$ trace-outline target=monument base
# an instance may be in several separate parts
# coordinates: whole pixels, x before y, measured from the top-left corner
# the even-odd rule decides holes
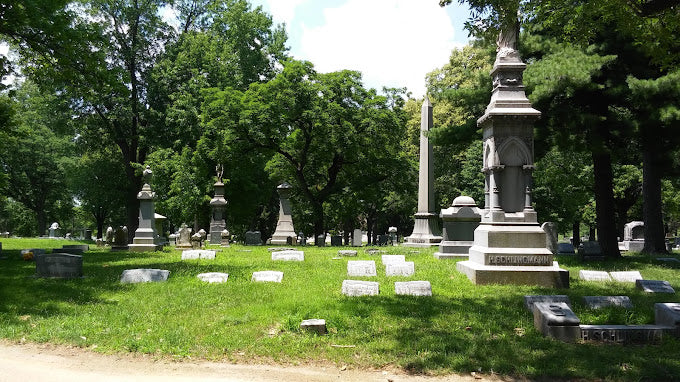
[[[413,233],[410,236],[405,238],[403,245],[407,247],[429,247],[439,245],[443,238],[439,233],[440,231],[439,218],[437,214],[431,213],[415,213],[415,221]]]
[[[434,257],[438,259],[469,259],[469,250],[473,243],[472,241],[442,241],[439,245],[439,252],[434,253]]]
[[[281,233],[275,233],[272,237],[270,243],[270,244],[275,245],[296,245],[297,243],[297,236],[294,232],[290,232],[288,233],[285,232]]]
[[[161,250],[162,246],[156,244],[153,237],[133,237],[133,243],[129,245],[129,251],[134,252],[151,252]]]
[[[569,271],[559,268],[558,262],[554,261],[552,266],[499,266],[479,264],[468,260],[459,262],[456,265],[458,271],[465,274],[471,282],[477,285],[498,284],[527,285],[532,285],[555,288],[569,288]]]

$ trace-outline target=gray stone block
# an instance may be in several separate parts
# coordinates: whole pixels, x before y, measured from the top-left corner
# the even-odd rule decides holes
[[[47,278],[78,278],[83,276],[83,263],[82,256],[78,255],[62,253],[54,253],[50,254],[43,254],[35,256],[36,268],[36,277]]]
[[[283,272],[277,271],[259,271],[259,272],[253,272],[251,281],[256,282],[274,282],[281,283],[283,278]]]
[[[422,296],[432,296],[432,292],[431,285],[429,281],[409,281],[407,282],[395,282],[395,294],[399,295]]]
[[[574,246],[570,243],[558,243],[557,246],[557,253],[561,255],[570,254],[575,254],[575,251]]]
[[[170,271],[166,270],[156,269],[131,269],[123,271],[120,281],[122,283],[132,283],[155,282],[160,282],[167,281]]]
[[[616,272],[608,272],[613,280],[619,282],[625,282],[634,283],[639,280],[643,279],[639,271],[620,271]]]
[[[611,281],[611,278],[608,272],[603,271],[583,270],[579,270],[579,279],[586,281]]]
[[[571,307],[571,305],[569,297],[565,295],[524,295],[524,303],[525,307],[531,312],[533,312],[533,308],[534,304],[538,302],[551,303],[555,303],[562,302],[567,304],[567,306]]]
[[[358,260],[356,261],[348,261],[347,266],[347,275],[351,277],[370,277],[377,276],[375,261],[371,260],[370,261],[362,260]]]
[[[562,302],[553,303],[537,302],[534,305],[533,315],[534,317],[534,327],[544,335],[566,342],[574,342],[581,336],[581,331],[579,326],[580,321],[567,304]]]
[[[210,283],[222,283],[227,282],[229,274],[225,273],[215,272],[210,272],[208,273],[202,273],[197,275],[197,279],[198,278],[202,281]]]
[[[388,262],[385,267],[386,276],[404,276],[406,277],[414,275],[414,262],[398,262],[390,263]]]
[[[303,320],[300,325],[300,329],[306,331],[311,332],[322,335],[327,334],[326,323],[324,319],[310,319],[306,320]]]
[[[650,344],[659,343],[662,339],[665,333],[671,333],[673,328],[657,325],[581,325],[581,340],[588,342],[619,343],[620,344]]]
[[[377,282],[354,280],[344,280],[342,286],[342,293],[347,296],[355,297],[358,296],[371,296],[379,294],[379,283]]]
[[[628,296],[584,296],[583,299],[586,306],[591,309],[599,309],[612,306],[625,308],[626,309],[633,309],[633,304]]]
[[[210,260],[214,260],[216,256],[216,251],[212,250],[184,250],[181,256],[181,260],[204,259]]]
[[[658,325],[667,326],[676,328],[676,333],[680,333],[680,303],[654,303],[655,317],[655,323]]]
[[[405,255],[382,255],[381,258],[383,264],[385,265],[389,263],[393,263],[398,262],[396,263],[401,263],[405,262]]]
[[[658,280],[636,280],[636,288],[648,293],[670,293],[672,294],[676,292],[672,287],[668,281]]]
[[[339,250],[338,253],[339,256],[352,257],[356,257],[358,253],[358,251],[354,250]]]
[[[271,253],[271,260],[276,261],[304,261],[304,251],[287,250],[285,251],[277,251]]]

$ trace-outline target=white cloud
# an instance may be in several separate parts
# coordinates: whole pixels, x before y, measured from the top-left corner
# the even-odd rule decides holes
[[[268,0],[265,8],[272,16],[275,22],[276,23],[285,23],[290,26],[295,16],[295,11],[298,6],[307,1],[308,0]]]
[[[308,28],[304,26],[299,46],[300,58],[311,61],[320,73],[345,69],[358,70],[362,72],[364,81],[367,86],[379,89],[383,86],[400,87],[407,86],[415,97],[421,97],[425,91],[425,74],[430,71],[445,64],[453,48],[461,45],[454,41],[454,28],[444,8],[439,7],[436,1],[390,0],[377,1],[357,0],[348,0],[341,7],[324,9],[325,25]]]

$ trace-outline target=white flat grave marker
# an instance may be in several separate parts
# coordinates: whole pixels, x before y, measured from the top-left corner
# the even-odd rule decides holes
[[[353,257],[357,256],[358,251],[354,250],[339,250],[338,252],[338,256],[342,256]]]
[[[283,278],[283,272],[277,271],[260,271],[258,272],[253,272],[251,281],[256,282],[274,282],[281,283]]]
[[[212,283],[222,283],[227,282],[228,278],[229,275],[225,273],[215,272],[210,272],[208,273],[202,273],[197,275],[197,277],[201,280],[205,282]]]
[[[160,282],[167,281],[170,271],[166,270],[156,269],[131,269],[123,271],[120,281],[122,283],[133,283],[156,282]]]
[[[675,293],[675,291],[672,287],[668,281],[658,280],[636,280],[636,288],[640,289],[648,293]]]
[[[628,296],[584,296],[583,298],[585,303],[588,308],[593,309],[600,309],[606,307],[614,306],[621,307],[628,309],[633,309],[633,304]]]
[[[281,247],[271,247],[266,249],[270,252],[285,251],[291,251],[295,250],[295,248]]]
[[[619,282],[625,282],[634,283],[639,280],[643,279],[639,271],[621,271],[617,272],[610,272],[610,275],[613,280]]]
[[[431,285],[429,281],[410,281],[406,282],[395,282],[395,294],[400,295],[423,296],[432,296]]]
[[[347,266],[347,275],[351,277],[366,277],[377,276],[375,261],[371,260],[358,260],[356,261],[348,261]]]
[[[611,281],[611,277],[607,272],[603,271],[581,270],[579,272],[579,279],[586,281]]]
[[[383,255],[381,256],[382,260],[382,263],[385,265],[389,263],[401,263],[405,262],[405,255]]]
[[[386,276],[412,276],[414,273],[414,262],[396,262],[394,263],[387,263],[385,266]]]
[[[276,251],[271,253],[271,260],[276,261],[278,260],[283,261],[304,261],[304,251],[288,250],[283,251]]]
[[[327,333],[326,323],[324,319],[308,319],[302,321],[300,325],[300,329],[305,330],[310,332],[314,332],[322,335]]]
[[[216,251],[212,250],[184,250],[181,256],[181,260],[202,259],[214,260],[216,255]]]
[[[354,280],[344,280],[342,286],[342,293],[347,296],[364,296],[368,295],[370,296],[379,294],[379,283],[377,282]]]

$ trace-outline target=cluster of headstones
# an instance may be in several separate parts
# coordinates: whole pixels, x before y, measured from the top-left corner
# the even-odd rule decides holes
[[[384,266],[386,276],[412,276],[415,271],[414,262],[407,262],[404,255],[382,255],[381,259]],[[347,296],[371,296],[379,294],[379,282],[356,280],[344,280],[342,286],[342,293]],[[395,294],[400,295],[423,296],[432,296],[431,285],[429,281],[408,281],[406,282],[395,282]],[[375,261],[371,260],[356,260],[347,262],[347,277],[377,277],[377,271]]]

